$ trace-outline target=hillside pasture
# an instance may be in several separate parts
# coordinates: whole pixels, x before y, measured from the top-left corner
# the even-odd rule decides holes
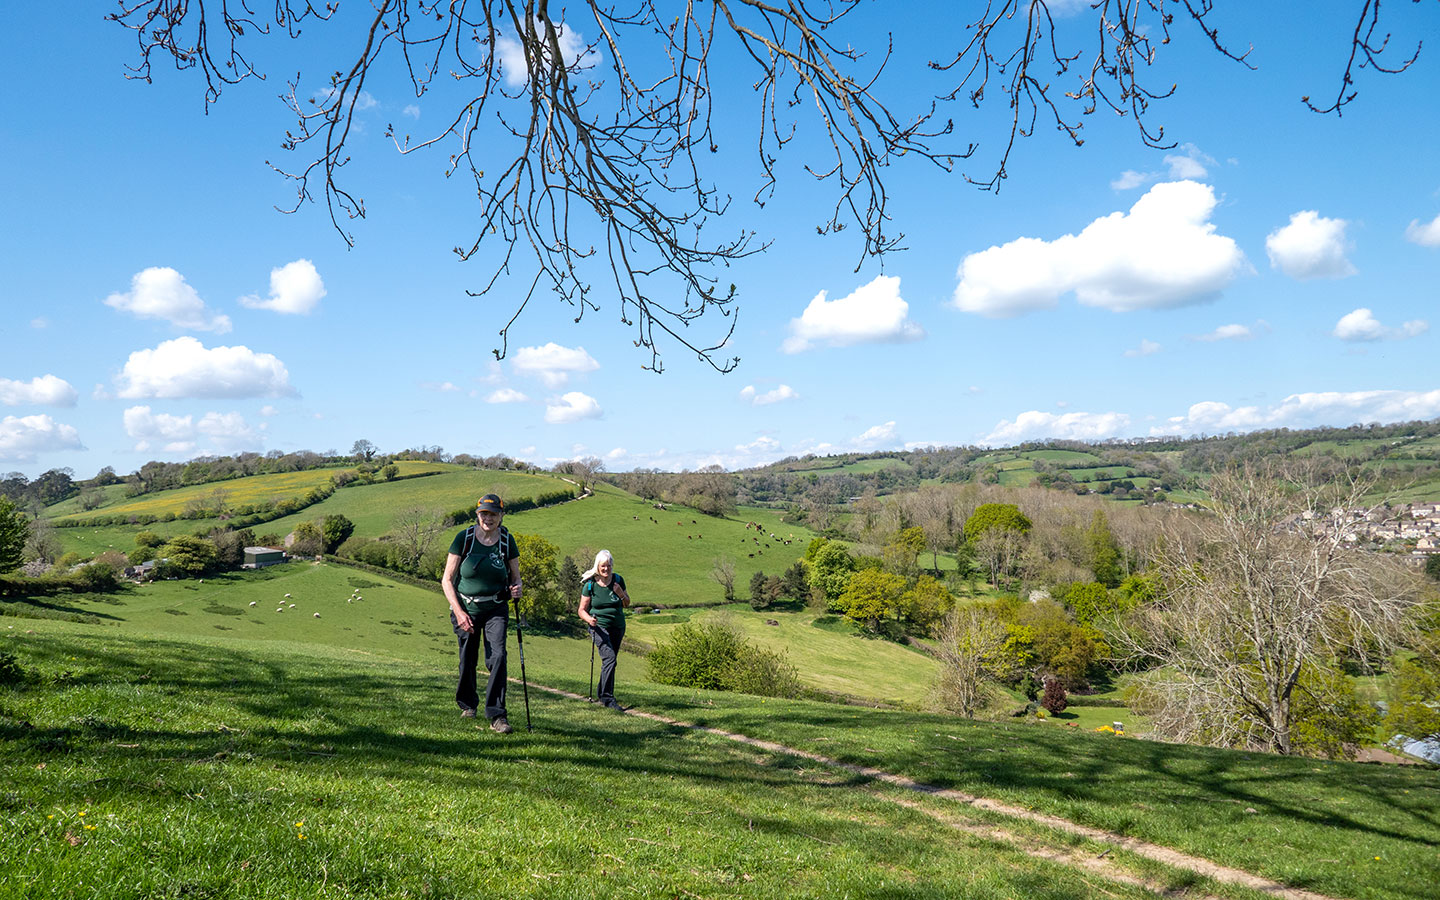
[[[581,550],[609,549],[614,556],[616,571],[625,577],[635,604],[658,605],[724,602],[723,589],[710,575],[717,557],[727,557],[734,563],[736,596],[748,596],[748,582],[756,570],[777,576],[802,556],[815,533],[803,527],[782,523],[780,511],[747,506],[725,518],[707,516],[687,507],[669,506],[661,511],[649,502],[603,483],[585,500],[551,508],[526,511],[507,516],[506,527],[519,534],[536,534],[557,545],[562,555],[571,555],[581,571],[590,567],[594,557],[581,555]],[[761,530],[745,527],[753,521]],[[577,605],[579,585],[574,586]]]
[[[851,771],[543,693],[538,684],[584,691],[587,643],[526,634],[534,731],[498,738],[455,715],[452,664],[415,635],[395,635],[385,623],[408,604],[404,592],[370,586],[347,631],[318,642],[293,622],[289,636],[257,639],[222,631],[149,633],[145,622],[185,622],[155,605],[124,601],[102,625],[7,617],[0,644],[34,680],[0,690],[0,777],[5,780],[0,896],[139,897],[463,896],[482,883],[489,892],[559,898],[607,892],[715,897],[1096,898],[1206,895],[1240,900],[1260,895],[1166,868],[999,812],[879,785]],[[1433,804],[1440,782],[1434,769],[1356,765],[1155,743],[1046,723],[983,723],[941,715],[757,698],[647,684],[634,678],[638,661],[626,654],[619,672],[623,700],[685,722],[716,727],[1169,846],[1331,896],[1370,900],[1423,900],[1440,880],[1440,827]],[[314,567],[242,583],[252,590],[346,588]],[[518,688],[510,693],[511,720],[524,724]],[[1101,857],[1131,881],[1106,878]],[[239,596],[202,599],[235,608]]]
[[[804,685],[829,692],[913,706],[930,703],[939,666],[932,658],[890,641],[861,637],[850,624],[831,616],[818,617],[827,620],[817,627],[817,615],[809,610],[791,611],[780,609],[753,611],[747,604],[733,604],[704,610],[675,610],[675,614],[631,615],[626,634],[652,644],[665,640],[681,622],[727,621],[757,645],[782,654],[797,668]],[[830,623],[841,627],[821,627]]]
[[[303,496],[313,489],[328,484],[334,474],[344,469],[320,468],[293,472],[265,474],[175,488],[131,498],[123,498],[88,513],[83,512],[76,516],[59,515],[59,505],[50,517],[62,522],[70,518],[82,518],[92,515],[140,515],[163,516],[167,514],[180,515],[192,503],[202,503],[219,491],[224,492],[226,503],[233,507],[267,503]],[[441,471],[454,467],[418,460],[402,460],[395,463],[402,477]]]
[[[849,773],[673,726],[535,693],[535,731],[497,737],[454,715],[447,678],[384,658],[318,647],[136,636],[72,626],[3,642],[42,682],[3,694],[5,813],[0,822],[7,860],[0,868],[0,895],[20,897],[220,897],[273,900],[322,896],[456,898],[476,893],[545,898],[592,896],[798,898],[862,897],[1129,900],[1152,896],[1136,874],[1163,890],[1211,883],[1130,860],[1112,861],[1110,874],[1067,863],[1074,842],[1035,827],[1010,826],[1025,837],[1006,841],[949,822],[986,822],[963,808],[917,798],[919,809],[893,802],[893,789],[870,789]],[[692,712],[697,697],[671,689],[667,705]],[[1051,860],[1026,851],[1051,847]]]
[[[331,514],[345,515],[355,524],[357,536],[376,538],[390,531],[401,514],[409,509],[420,509],[434,514],[437,518],[459,509],[473,509],[478,498],[493,491],[508,500],[565,490],[579,491],[574,485],[557,476],[445,466],[448,471],[423,478],[341,489],[320,503],[288,516],[257,526],[257,530],[287,534],[302,522],[315,520]]]

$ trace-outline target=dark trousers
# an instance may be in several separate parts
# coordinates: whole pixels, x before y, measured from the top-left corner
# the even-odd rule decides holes
[[[471,618],[473,630],[468,632],[460,629],[452,611],[451,617],[453,629],[458,641],[459,665],[459,679],[455,700],[462,709],[477,709],[479,705],[477,686],[477,672],[480,649],[483,643],[485,663],[489,673],[485,699],[485,715],[489,719],[507,715],[505,703],[507,682],[506,643],[508,612],[506,607],[497,605],[493,612],[487,603]]]
[[[609,628],[595,626],[590,629],[591,638],[601,658],[601,666],[597,694],[597,700],[605,706],[615,704],[614,693],[615,672],[618,654],[625,630],[625,624],[622,620]]]

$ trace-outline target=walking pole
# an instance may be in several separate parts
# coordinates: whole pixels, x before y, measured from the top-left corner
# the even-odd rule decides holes
[[[522,678],[522,685],[526,715],[526,726],[527,732],[532,730],[531,726],[530,711],[528,699],[528,683],[525,670],[525,660],[523,646],[523,632],[518,598],[514,598],[516,618],[517,642],[521,666]]]
[[[594,635],[592,629],[591,634],[590,677],[589,686],[587,690],[587,702],[593,702],[594,680],[594,668],[595,648]]]

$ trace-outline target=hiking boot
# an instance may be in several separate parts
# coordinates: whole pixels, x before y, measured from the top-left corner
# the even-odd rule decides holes
[[[513,728],[504,716],[499,716],[492,720],[490,724],[490,729],[499,734],[509,734],[513,732]]]
[[[461,710],[460,715],[463,718],[476,718],[476,710],[474,709],[466,708]]]

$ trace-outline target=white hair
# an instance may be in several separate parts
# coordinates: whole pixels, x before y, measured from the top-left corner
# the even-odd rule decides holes
[[[609,562],[613,565],[613,557],[610,551],[603,549],[596,554],[594,564],[589,570],[582,574],[582,581],[587,581],[595,576],[601,564],[605,562]]]

